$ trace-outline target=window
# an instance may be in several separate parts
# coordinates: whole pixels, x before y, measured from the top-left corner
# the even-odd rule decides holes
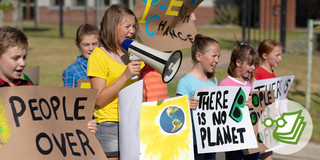
[[[62,5],[64,5],[64,0],[51,0],[51,4],[54,6],[59,6],[60,2],[61,1],[62,1]]]
[[[87,0],[74,0],[73,4],[75,5],[73,6],[85,6],[86,1],[85,3],[85,1]]]

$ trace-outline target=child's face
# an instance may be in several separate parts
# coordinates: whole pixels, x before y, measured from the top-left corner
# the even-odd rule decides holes
[[[276,46],[270,53],[265,55],[265,60],[270,66],[271,67],[278,67],[279,63],[282,59],[282,55],[281,57],[282,52],[282,48],[280,46]]]
[[[93,34],[89,35],[85,35],[83,36],[81,41],[79,45],[77,45],[80,51],[82,56],[84,59],[88,59],[89,57],[89,56],[94,49],[100,45],[100,43],[97,35]]]
[[[3,53],[0,57],[0,77],[4,80],[10,83],[11,82],[12,83],[14,79],[19,79],[21,75],[23,70],[26,65],[27,49],[25,48],[21,48],[17,46],[9,48],[5,53]]]
[[[201,57],[201,62],[200,62],[203,69],[206,72],[212,73],[216,67],[217,63],[218,65],[220,54],[220,46],[215,44],[209,47],[208,51],[203,54],[201,54],[202,58]]]
[[[117,32],[117,36],[119,37],[117,37],[120,44],[126,39],[133,39],[134,35],[135,35],[136,29],[135,25],[136,25],[135,21],[135,17],[131,15],[126,15],[123,20],[122,23],[120,23],[117,29],[118,30]]]
[[[252,74],[255,69],[255,68],[254,64],[250,65],[249,66],[248,62],[242,62],[239,67],[239,72],[241,77],[244,78],[250,78],[248,77]]]

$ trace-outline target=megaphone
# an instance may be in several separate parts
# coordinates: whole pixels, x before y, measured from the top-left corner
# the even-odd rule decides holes
[[[139,58],[143,61],[151,66],[159,72],[162,76],[162,80],[165,84],[166,83],[170,82],[174,77],[178,71],[180,67],[182,60],[182,52],[179,50],[174,51],[173,53],[169,53],[163,52],[153,49],[138,42],[130,39],[126,39],[122,42],[121,46],[132,55],[133,55]]]

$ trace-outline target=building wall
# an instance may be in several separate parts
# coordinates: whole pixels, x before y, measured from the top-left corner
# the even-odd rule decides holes
[[[196,17],[196,21],[194,23],[197,25],[208,25],[210,21],[211,22],[214,18],[214,7],[199,7],[201,6],[197,7],[194,11],[194,13]]]
[[[196,25],[206,25],[214,19],[214,10],[217,5],[223,5],[227,3],[234,3],[236,0],[204,0],[194,11],[197,20],[195,22]],[[53,6],[53,0],[38,0],[38,23],[42,23],[55,24],[59,23],[59,6]],[[74,6],[74,0],[65,0],[64,3],[63,24],[73,24],[78,25],[84,23],[85,19],[83,11],[84,11],[84,6]],[[260,21],[260,27],[267,25],[266,28],[274,27],[279,28],[280,26],[280,16],[275,17],[269,16],[271,14],[270,11],[272,6],[267,6],[266,8],[261,6],[260,9],[260,20],[261,20],[264,15],[267,19],[264,21]],[[295,20],[296,0],[287,0],[287,22],[286,26],[289,31],[295,28]],[[88,0],[88,23],[95,24],[97,20],[96,13],[95,0]],[[12,21],[12,11],[4,13],[4,21]],[[275,23],[268,24],[265,22],[269,22],[270,18],[275,18],[277,19]],[[121,0],[112,0],[111,3],[119,3]],[[261,0],[261,4],[265,4],[263,3],[270,0]],[[275,2],[280,3],[280,0]],[[103,11],[106,8],[102,8]],[[267,17],[265,14],[266,11]]]
[[[85,21],[85,16],[83,10],[73,10],[69,8],[64,8],[63,17],[63,22],[64,24],[68,24],[79,25],[84,23]],[[39,23],[56,24],[60,23],[59,22],[59,9],[50,9],[47,7],[39,7],[39,12],[42,14],[39,14]],[[95,24],[96,20],[96,15],[95,10],[91,9],[93,8],[88,8],[88,23]]]
[[[277,7],[275,11],[279,15],[274,17],[273,10],[274,5],[281,5],[281,1],[277,1],[261,0],[260,3],[260,29],[268,30],[272,30],[274,29],[279,30],[280,28],[281,19],[280,16],[280,11],[281,11],[280,7]],[[296,25],[295,19],[296,15],[295,10],[296,12],[296,0],[287,0],[286,15],[286,28],[287,30],[291,30],[295,29],[295,23]],[[274,2],[275,3],[270,3],[270,2]]]

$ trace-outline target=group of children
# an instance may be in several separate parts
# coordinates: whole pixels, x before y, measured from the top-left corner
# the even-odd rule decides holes
[[[66,68],[63,72],[63,81],[65,87],[77,87],[78,79],[90,79],[91,87],[98,90],[94,112],[95,121],[90,121],[88,124],[89,129],[94,132],[100,143],[108,159],[119,159],[119,131],[118,98],[117,94],[123,88],[138,80],[130,79],[135,75],[139,74],[145,63],[138,61],[130,61],[129,56],[121,47],[121,43],[126,39],[133,39],[137,36],[138,24],[137,18],[131,10],[122,5],[113,5],[109,7],[101,21],[100,31],[96,26],[88,24],[81,25],[78,29],[76,35],[76,45],[80,51],[81,55],[77,57],[76,62]],[[198,103],[198,99],[193,97],[196,88],[200,86],[246,86],[251,87],[252,80],[257,80],[276,77],[272,69],[277,66],[282,59],[281,56],[282,48],[281,44],[273,40],[266,40],[261,43],[257,51],[247,44],[236,42],[232,52],[228,69],[228,76],[219,83],[215,75],[214,71],[219,61],[220,53],[221,49],[219,43],[213,38],[199,34],[196,34],[191,50],[193,63],[193,68],[182,78],[179,81],[176,92],[177,96],[182,95],[187,95],[191,109],[195,109]],[[30,82],[20,79],[20,77],[26,64],[28,41],[24,33],[20,30],[12,27],[5,26],[0,28],[0,87],[26,85],[33,85]],[[240,159],[249,157],[243,155],[242,151],[233,151],[231,152],[226,152],[226,159]],[[272,152],[249,155],[250,159],[272,159]],[[195,145],[195,159],[215,159],[215,153],[203,154],[198,154]],[[262,64],[258,67],[260,58]],[[163,94],[167,97],[167,92]],[[193,144],[196,145],[195,139]]]

